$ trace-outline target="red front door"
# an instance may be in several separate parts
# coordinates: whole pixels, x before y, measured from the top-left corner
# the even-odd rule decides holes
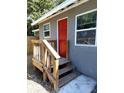
[[[59,44],[59,53],[61,57],[66,57],[67,49],[67,17],[66,19],[60,20],[58,22],[58,39],[59,41],[58,40]]]

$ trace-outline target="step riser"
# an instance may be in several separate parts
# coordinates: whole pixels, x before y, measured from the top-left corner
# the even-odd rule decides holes
[[[59,66],[69,63],[70,63],[70,60],[63,58],[62,57],[59,61]]]
[[[59,80],[59,87],[61,87],[68,83],[72,80],[76,78],[79,74],[73,71],[73,72],[67,75]]]
[[[72,70],[73,70],[73,67],[70,65],[69,65],[65,67],[64,68],[59,70],[59,76],[63,74]]]
[[[64,58],[61,58],[59,61],[59,88],[63,86],[78,76],[78,74],[74,71],[74,67],[72,66],[70,61]]]

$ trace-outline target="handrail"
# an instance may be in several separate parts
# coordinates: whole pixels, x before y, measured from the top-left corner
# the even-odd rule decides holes
[[[43,40],[43,43],[52,54],[56,59],[59,59],[61,57],[59,55],[55,50],[48,42],[47,40]]]
[[[47,40],[41,40],[43,41],[39,40],[32,40],[32,43],[37,44],[42,43],[48,50],[55,58],[55,59],[59,59],[61,57],[59,55],[55,50],[48,42]]]
[[[34,40],[34,39],[30,41],[34,44],[39,44],[40,42],[40,40]]]
[[[57,52],[57,40],[47,40],[52,46]]]

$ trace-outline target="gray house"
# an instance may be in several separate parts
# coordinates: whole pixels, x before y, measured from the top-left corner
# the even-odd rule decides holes
[[[61,4],[50,11],[37,20],[32,23],[32,26],[39,24],[39,36],[41,40],[45,39],[49,41],[56,41],[56,50],[59,55],[64,58],[68,58],[75,67],[79,72],[91,77],[95,79],[97,79],[97,36],[97,0],[67,0]]]

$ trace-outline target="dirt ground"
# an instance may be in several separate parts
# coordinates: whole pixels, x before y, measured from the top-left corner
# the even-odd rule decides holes
[[[42,72],[41,72],[37,69],[34,70],[32,66],[32,62],[31,64],[32,60],[31,62],[32,55],[28,55],[27,58],[27,93],[53,93],[53,90],[49,82],[43,82],[42,77]]]

